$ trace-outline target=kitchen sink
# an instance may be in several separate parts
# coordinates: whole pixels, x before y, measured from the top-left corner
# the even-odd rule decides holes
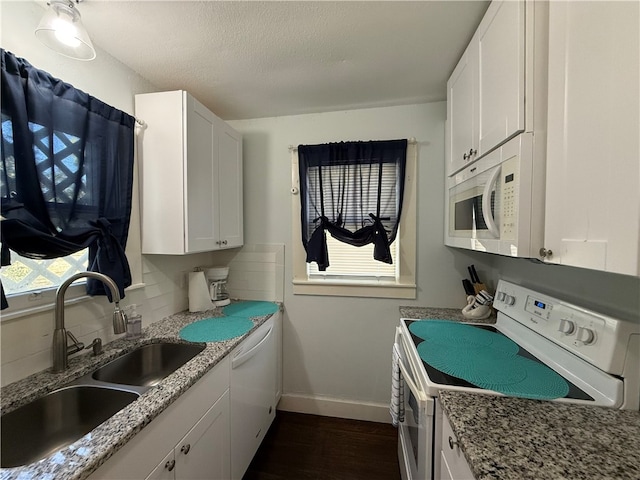
[[[1,417],[1,468],[7,468],[29,464],[41,459],[67,446],[76,441],[138,398],[139,393],[108,387],[88,385],[73,385],[56,390],[25,405]]]
[[[95,371],[91,377],[95,380],[105,382],[135,386],[150,387],[155,385],[204,350],[205,345],[169,343],[155,343],[140,347],[116,359]]]

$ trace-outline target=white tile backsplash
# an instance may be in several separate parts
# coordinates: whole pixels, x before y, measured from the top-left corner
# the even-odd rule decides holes
[[[264,245],[245,245],[229,263],[229,278],[227,284],[228,291],[231,297],[249,300],[278,301],[284,301],[284,244],[266,244]]]

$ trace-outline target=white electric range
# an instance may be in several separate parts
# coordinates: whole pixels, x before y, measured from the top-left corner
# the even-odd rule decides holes
[[[394,377],[392,410],[399,427],[398,453],[403,480],[433,479],[435,474],[434,456],[440,449],[438,432],[441,427],[442,413],[438,400],[439,390],[455,390],[635,410],[640,409],[640,324],[612,318],[506,281],[500,280],[496,291],[494,307],[498,312],[496,323],[492,325],[454,322],[435,319],[418,320],[402,318],[396,332],[394,347]]]

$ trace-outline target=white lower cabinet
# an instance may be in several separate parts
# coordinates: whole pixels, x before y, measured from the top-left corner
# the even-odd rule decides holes
[[[240,480],[245,472],[275,417],[277,404],[281,393],[281,357],[282,314],[277,312],[245,339],[229,354],[92,474],[89,480],[188,480]]]
[[[147,480],[174,480],[191,479],[195,480],[208,479],[230,479],[229,448],[228,436],[229,426],[229,394],[227,390],[202,418],[168,454],[147,478]]]
[[[447,417],[443,414],[440,460],[440,480],[471,480],[475,478],[459,446],[455,435]]]
[[[127,480],[154,479],[215,479],[226,480],[230,478],[229,425],[229,357],[223,360],[189,389],[90,476],[90,480],[109,479]]]

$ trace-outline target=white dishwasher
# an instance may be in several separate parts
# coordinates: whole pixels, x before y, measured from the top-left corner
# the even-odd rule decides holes
[[[277,312],[237,347],[231,354],[230,398],[231,442],[231,478],[241,480],[275,416],[278,377],[277,373],[278,349],[279,343],[276,336],[280,331],[281,312]]]

